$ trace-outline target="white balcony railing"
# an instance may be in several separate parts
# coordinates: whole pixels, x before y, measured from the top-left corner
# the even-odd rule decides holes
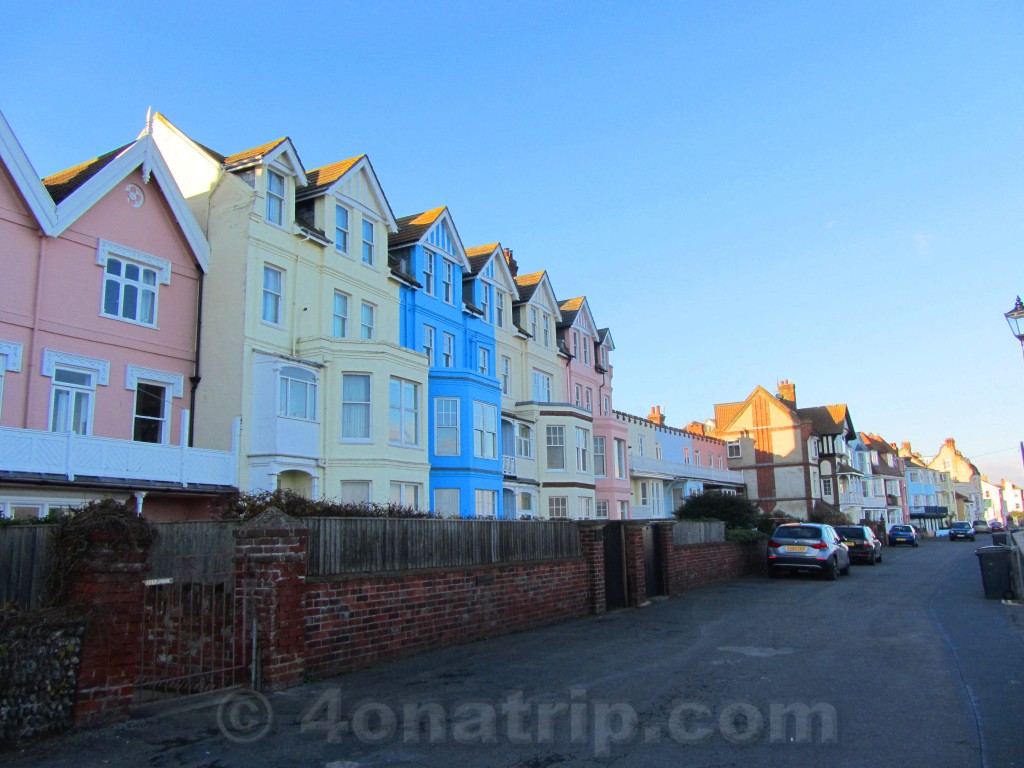
[[[717,482],[740,486],[744,483],[742,473],[738,471],[701,466],[647,457],[641,457],[631,454],[630,461],[631,474],[636,475],[656,477],[666,479],[693,479]]]
[[[0,470],[17,473],[34,473],[63,476],[70,480],[85,476],[126,481],[145,481],[186,486],[192,484],[228,486],[237,486],[237,454],[233,452],[137,442],[128,440],[5,427],[0,429]]]

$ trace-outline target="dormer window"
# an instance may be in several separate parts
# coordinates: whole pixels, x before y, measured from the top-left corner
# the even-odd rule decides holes
[[[374,230],[373,223],[365,219],[362,222],[362,263],[368,266],[374,266]]]
[[[335,247],[337,251],[344,254],[348,254],[349,226],[349,210],[340,205],[336,205],[336,210],[335,243]]]
[[[285,199],[285,193],[284,176],[272,170],[268,170],[267,175],[266,218],[269,222],[279,226],[283,226],[283,215]]]
[[[550,346],[550,318],[546,313],[543,317],[543,335],[544,333],[543,341],[545,347]]]

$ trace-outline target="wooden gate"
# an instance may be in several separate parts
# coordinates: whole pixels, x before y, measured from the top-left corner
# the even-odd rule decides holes
[[[610,611],[627,607],[628,603],[625,564],[625,550],[624,531],[622,521],[609,521],[602,529],[604,549],[605,587],[606,609]]]

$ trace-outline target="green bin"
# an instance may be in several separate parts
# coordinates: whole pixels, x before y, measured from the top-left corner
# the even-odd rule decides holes
[[[1010,568],[1011,547],[1004,545],[993,545],[979,548],[975,552],[979,559],[986,599],[1012,599],[1013,595],[1011,587]]]

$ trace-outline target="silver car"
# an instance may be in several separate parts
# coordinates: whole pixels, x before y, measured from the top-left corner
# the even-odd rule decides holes
[[[848,575],[850,571],[849,551],[834,528],[828,524],[808,523],[794,523],[778,526],[768,543],[767,558],[769,575],[774,578],[786,571],[811,571],[819,573],[828,580],[835,580],[839,574]]]

